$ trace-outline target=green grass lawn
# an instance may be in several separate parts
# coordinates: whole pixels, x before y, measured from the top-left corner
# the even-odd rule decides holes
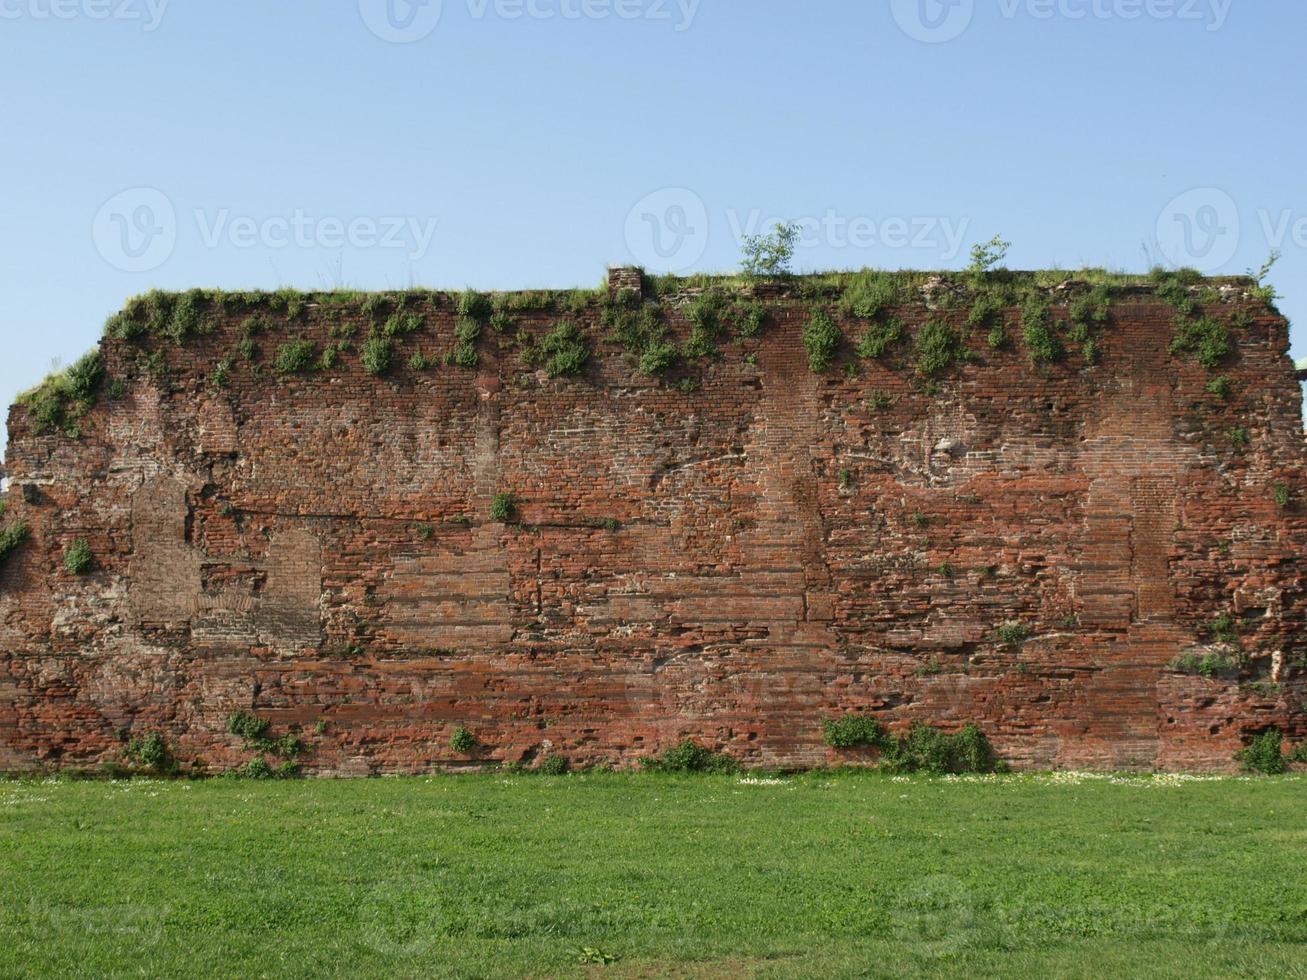
[[[1296,778],[1207,780],[1017,776],[959,780],[823,773],[772,781],[723,776],[579,775],[556,778],[493,775],[352,781],[0,782],[0,976],[769,976],[1307,976],[1307,780]]]

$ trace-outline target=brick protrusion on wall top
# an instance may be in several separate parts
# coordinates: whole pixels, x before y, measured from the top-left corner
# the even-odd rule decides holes
[[[608,271],[608,287],[610,292],[615,292],[626,289],[634,290],[642,294],[644,290],[644,271],[637,267],[611,267]]]

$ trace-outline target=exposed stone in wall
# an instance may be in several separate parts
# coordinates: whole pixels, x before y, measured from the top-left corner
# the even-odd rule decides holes
[[[1237,289],[1222,302],[1252,315],[1221,371],[1232,383],[1228,402],[1205,392],[1209,373],[1170,352],[1173,311],[1145,289],[1120,297],[1103,332],[1104,360],[1031,367],[1021,346],[998,352],[971,336],[974,359],[929,385],[914,373],[909,350],[816,375],[799,339],[815,299],[766,286],[770,323],[757,339],[720,339],[721,353],[661,380],[643,375],[600,323],[600,306],[517,313],[513,332],[484,331],[477,369],[405,367],[410,354],[448,351],[457,314],[452,297],[421,299],[422,329],[396,338],[395,369],[376,379],[348,351],[332,369],[280,378],[268,367],[277,344],[304,336],[323,346],[371,326],[360,312],[315,305],[260,337],[253,363],[235,355],[245,314],[231,311],[182,347],[148,339],[105,342],[107,368],[125,389],[81,419],[82,439],[38,434],[21,406],[10,414],[11,517],[30,522],[33,537],[0,568],[0,769],[120,761],[123,732],[165,731],[181,759],[220,769],[249,757],[225,728],[228,714],[242,708],[304,731],[309,771],[365,774],[468,764],[447,744],[454,725],[467,725],[483,744],[474,761],[532,761],[560,751],[578,762],[631,763],[688,735],[759,765],[813,765],[840,760],[821,743],[822,717],[867,710],[890,725],[978,723],[1017,765],[1224,768],[1250,734],[1276,724],[1292,738],[1305,737],[1304,508],[1274,502],[1277,482],[1307,494],[1299,397],[1282,317]],[[518,332],[539,338],[565,316],[586,330],[595,352],[582,377],[557,379],[521,362]],[[1239,675],[1207,679],[1170,669],[1177,655],[1214,648],[1209,624],[1225,612],[1236,622],[1245,663]],[[87,577],[64,571],[61,550],[76,537],[89,539],[97,561]],[[896,309],[911,332],[933,315],[963,327],[967,309]],[[520,524],[489,519],[497,493],[515,495]],[[684,338],[686,297],[665,298],[672,337]],[[995,631],[1009,621],[1024,624],[1030,639],[1010,646]],[[614,288],[641,289],[639,273],[614,269]],[[212,365],[233,357],[229,384],[213,384]]]

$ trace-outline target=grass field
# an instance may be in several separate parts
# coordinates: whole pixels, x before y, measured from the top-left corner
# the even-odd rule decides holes
[[[0,976],[768,976],[1307,976],[1307,780],[1025,776],[954,779],[823,773],[774,781],[725,776],[579,775],[558,778],[481,776],[356,781],[0,782]]]

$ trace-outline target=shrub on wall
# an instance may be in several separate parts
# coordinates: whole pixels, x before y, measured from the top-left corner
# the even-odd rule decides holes
[[[865,270],[857,275],[845,289],[841,302],[841,309],[847,315],[862,319],[872,319],[899,302],[899,287],[892,274],[871,270]]]
[[[312,341],[306,340],[300,340],[287,343],[280,346],[274,360],[274,370],[279,374],[285,375],[306,372],[312,369],[317,356],[316,347]]]
[[[803,329],[803,342],[806,349],[811,370],[816,373],[822,373],[830,368],[844,335],[826,312],[817,309]]]
[[[89,353],[65,370],[49,376],[37,387],[19,396],[18,403],[26,406],[38,434],[61,432],[70,438],[77,438],[80,434],[78,422],[93,406],[105,375],[103,361],[99,350]]]
[[[914,725],[907,736],[888,746],[883,757],[882,766],[892,772],[923,772],[933,774],[992,773],[1000,768],[995,752],[987,737],[974,725],[967,725],[953,736],[927,725]]]
[[[490,510],[490,520],[500,523],[509,523],[515,518],[517,511],[517,501],[512,493],[499,493],[493,498]]]
[[[371,337],[362,344],[360,355],[364,369],[373,376],[383,376],[389,371],[393,357],[393,348],[390,340],[383,337]]]
[[[590,350],[581,331],[571,321],[560,321],[552,332],[544,336],[539,343],[539,348],[545,359],[545,370],[551,378],[579,375],[583,370],[590,356]]]
[[[643,374],[653,376],[661,375],[674,366],[679,358],[679,351],[673,344],[660,340],[655,340],[642,352],[639,363],[639,371]]]
[[[740,305],[735,309],[736,321],[736,332],[740,338],[750,338],[758,336],[762,331],[767,322],[768,316],[765,306],[760,301]]]
[[[675,747],[666,751],[662,756],[640,760],[643,766],[652,771],[671,773],[732,773],[738,771],[739,767],[738,763],[728,755],[715,752],[702,746],[692,739],[685,739]]]
[[[1046,300],[1040,295],[1031,293],[1027,298],[1023,307],[1023,337],[1032,365],[1059,362],[1065,358],[1066,350],[1061,340],[1053,330],[1051,313]]]
[[[131,739],[126,750],[127,758],[134,763],[160,774],[166,774],[175,771],[176,763],[163,735],[156,733],[150,733],[138,738]]]
[[[1029,636],[1029,630],[1023,624],[1016,622],[1010,622],[999,625],[996,630],[996,634],[1000,642],[1009,646],[1017,646],[1024,642]]]
[[[455,325],[455,346],[449,357],[450,363],[462,368],[476,368],[479,364],[479,355],[477,347],[477,342],[481,333],[481,323],[475,319],[466,316]]]
[[[883,726],[877,721],[864,715],[847,715],[838,719],[828,719],[823,722],[823,737],[826,744],[837,749],[845,749],[864,746],[884,746],[888,745],[887,734]]]
[[[1223,676],[1231,676],[1237,674],[1240,662],[1230,657],[1214,653],[1200,655],[1191,653],[1176,657],[1168,664],[1168,668],[1176,672],[1212,679]]]
[[[869,324],[862,333],[857,343],[856,352],[860,358],[879,359],[891,346],[899,341],[905,333],[902,322],[895,318]]]
[[[63,558],[65,568],[70,574],[81,575],[89,571],[93,562],[93,556],[88,541],[84,538],[78,538],[65,550]]]
[[[1235,758],[1246,771],[1269,775],[1283,774],[1287,768],[1287,761],[1283,753],[1283,737],[1277,729],[1269,729],[1258,736],[1247,746],[1237,752]]]
[[[470,289],[461,294],[458,304],[458,311],[461,316],[481,322],[487,322],[494,312],[493,300],[487,295]]]
[[[26,521],[20,521],[5,527],[0,533],[0,562],[2,562],[26,540],[30,533],[30,527]]]
[[[450,739],[450,746],[456,753],[467,754],[477,747],[478,742],[475,736],[466,727],[459,725],[453,732]]]
[[[1211,316],[1190,317],[1182,315],[1175,320],[1176,335],[1170,347],[1172,355],[1189,354],[1203,367],[1209,370],[1216,370],[1231,351],[1232,346],[1227,328]]]
[[[382,334],[387,337],[402,336],[414,333],[424,325],[424,319],[421,315],[413,313],[402,314],[398,313],[389,318],[381,328]]]
[[[918,373],[927,378],[933,378],[951,368],[964,354],[958,334],[945,323],[939,320],[931,320],[922,327],[915,340],[916,361]]]

